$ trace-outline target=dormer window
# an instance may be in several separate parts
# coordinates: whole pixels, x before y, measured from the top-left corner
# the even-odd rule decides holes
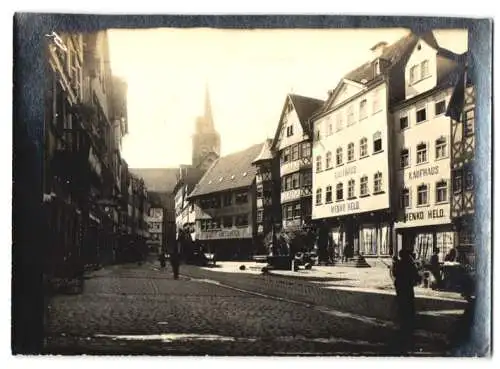
[[[421,63],[421,77],[422,79],[428,77],[430,73],[429,72],[429,62],[430,61],[426,60]]]

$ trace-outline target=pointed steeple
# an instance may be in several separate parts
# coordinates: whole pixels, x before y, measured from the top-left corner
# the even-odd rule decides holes
[[[214,125],[213,120],[209,90],[208,81],[205,86],[205,91],[204,120],[207,128],[209,128],[214,129]]]

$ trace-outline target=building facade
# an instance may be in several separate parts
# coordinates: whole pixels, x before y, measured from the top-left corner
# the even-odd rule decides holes
[[[163,209],[161,208],[151,207],[149,213],[146,218],[146,220],[149,236],[146,242],[150,251],[161,252],[162,247],[163,243]]]
[[[419,38],[405,66],[405,100],[393,106],[395,134],[394,146],[395,152],[393,165],[396,169],[394,189],[395,202],[398,206],[395,225],[399,246],[413,251],[418,259],[429,260],[434,250],[438,248],[441,261],[454,245],[455,236],[451,211],[451,150],[450,120],[445,114],[450,100],[454,83],[463,58],[439,47],[437,43]]]
[[[456,232],[456,236],[454,245],[458,252],[458,258],[466,264],[475,265],[475,249],[476,245],[474,233],[475,209],[475,184],[474,178],[475,152],[475,89],[472,85],[465,67],[461,72],[453,91],[447,113],[451,121],[450,127],[451,143],[450,147],[451,185],[451,218]]]
[[[199,181],[187,199],[194,204],[195,216],[195,230],[197,242],[206,250],[215,253],[218,260],[226,260],[238,258],[247,258],[255,253],[254,239],[256,235],[255,182],[256,170],[252,163],[262,149],[262,144],[256,144],[245,150],[222,157],[216,160]]]
[[[282,226],[283,230],[299,230],[310,223],[312,208],[312,165],[311,152],[312,139],[309,120],[313,113],[322,106],[323,101],[290,93],[286,98],[276,133],[270,150],[279,157],[280,165],[279,173]]]
[[[118,87],[112,79],[107,40],[107,32],[83,34],[53,34],[47,40],[47,77],[45,99],[46,103],[45,116],[44,200],[48,223],[50,244],[48,271],[56,274],[70,265],[97,265],[113,262],[120,227],[119,204],[118,200],[121,194],[121,160],[119,151],[121,138],[127,131],[126,97],[124,83]]]
[[[280,228],[281,219],[280,192],[280,181],[276,179],[280,178],[280,165],[279,157],[274,155],[271,151],[272,140],[266,140],[259,155],[254,159],[252,163],[256,168],[256,222],[257,232],[256,237],[257,253],[267,253],[268,251],[264,240],[272,241],[272,235],[276,228]]]
[[[393,169],[391,161],[393,134],[389,108],[391,102],[399,96],[404,96],[404,85],[400,83],[404,68],[404,63],[416,41],[415,35],[408,35],[390,46],[385,43],[379,43],[371,49],[373,53],[371,60],[347,74],[332,92],[323,109],[313,119],[314,132],[313,155],[313,192],[314,196],[312,216],[322,233],[328,233],[329,237],[323,237],[323,243],[328,243],[335,248],[340,255],[350,247],[350,256],[360,255],[378,257],[388,257],[393,254],[393,220],[391,196],[393,176]],[[322,244],[320,248],[327,247]]]

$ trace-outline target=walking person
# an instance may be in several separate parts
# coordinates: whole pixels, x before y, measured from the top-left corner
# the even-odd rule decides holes
[[[433,275],[436,282],[436,288],[441,288],[442,284],[441,267],[439,261],[439,254],[438,256],[439,250],[440,249],[434,248],[433,253],[430,260],[430,270]]]
[[[405,353],[412,349],[413,343],[413,334],[415,322],[415,300],[414,287],[418,282],[419,278],[419,274],[410,252],[404,249],[399,252],[399,260],[395,263],[394,270],[397,306],[398,306],[398,321],[399,319],[400,336],[398,341],[401,346],[400,349]]]

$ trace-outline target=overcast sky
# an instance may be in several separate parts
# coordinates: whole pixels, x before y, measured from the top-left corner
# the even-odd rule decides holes
[[[194,131],[195,118],[203,112],[205,84],[209,86],[215,125],[221,136],[221,154],[225,155],[245,148],[274,135],[286,94],[290,92],[322,99],[326,98],[328,90],[334,88],[343,75],[371,58],[370,48],[380,41],[394,42],[407,33],[405,29],[307,30],[222,30],[197,28],[197,29],[109,30],[110,59],[113,73],[126,79],[128,83],[128,109],[129,133],[124,139],[123,155],[130,167],[171,167],[191,163],[191,136]],[[465,31],[436,31],[435,36],[441,46],[460,53],[466,50],[467,35]]]

